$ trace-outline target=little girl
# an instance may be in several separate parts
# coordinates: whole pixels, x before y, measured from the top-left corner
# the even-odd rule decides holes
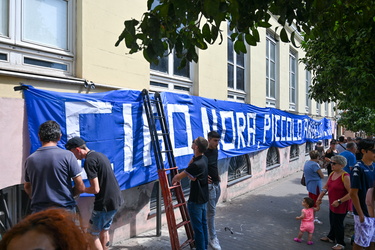
[[[314,206],[315,204],[314,200],[309,197],[305,197],[302,202],[302,206],[304,207],[301,211],[301,215],[296,217],[296,220],[301,220],[300,231],[297,238],[294,238],[294,241],[301,243],[302,241],[302,237],[304,232],[308,232],[308,239],[307,243],[308,245],[312,245],[313,243],[312,239],[312,235],[314,231],[314,214],[315,212],[320,210],[320,206],[318,205],[317,204],[315,208]]]

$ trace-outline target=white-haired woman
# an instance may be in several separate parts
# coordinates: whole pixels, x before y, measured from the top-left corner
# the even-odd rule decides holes
[[[332,172],[329,176],[327,182],[324,186],[317,200],[317,204],[321,204],[323,196],[328,192],[329,202],[329,208],[330,230],[327,236],[321,238],[320,240],[332,243],[336,241],[336,245],[331,248],[337,250],[344,249],[346,245],[344,241],[344,220],[348,210],[348,202],[350,199],[349,190],[350,192],[350,175],[342,169],[346,166],[347,161],[346,158],[340,155],[331,156],[330,163],[332,167]]]

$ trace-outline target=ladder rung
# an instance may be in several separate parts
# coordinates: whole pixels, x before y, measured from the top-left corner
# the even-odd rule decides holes
[[[180,207],[186,204],[186,202],[182,202],[184,203],[179,203],[173,206],[175,208],[176,208]]]
[[[178,185],[174,185],[169,187],[170,191],[172,189],[174,189],[182,186],[179,184]]]
[[[172,167],[174,168],[163,169],[166,171],[178,169],[178,167]]]
[[[179,223],[176,225],[176,228],[179,228],[191,222],[189,221],[183,221]]]
[[[173,150],[163,150],[165,151],[161,151],[161,153],[173,152]]]
[[[187,239],[180,247],[180,249],[182,249],[186,247],[188,245],[189,245],[194,242],[194,239]]]

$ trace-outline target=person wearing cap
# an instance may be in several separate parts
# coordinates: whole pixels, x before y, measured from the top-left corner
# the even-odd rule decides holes
[[[208,241],[207,218],[206,216],[207,212],[207,202],[209,201],[208,178],[208,160],[204,153],[208,147],[208,141],[202,137],[198,137],[193,142],[191,147],[194,152],[194,156],[185,170],[173,177],[172,182],[175,185],[180,182],[183,178],[187,177],[191,180],[190,187],[190,193],[188,203],[188,211],[194,232],[195,246],[197,250],[204,250],[208,248]]]
[[[91,186],[84,188],[85,193],[95,194],[95,198],[93,211],[89,223],[88,232],[93,236],[96,249],[108,249],[109,245],[109,230],[115,215],[123,202],[120,188],[111,166],[110,160],[103,154],[90,149],[86,146],[86,142],[80,137],[72,137],[65,145],[66,149],[72,152],[78,160],[85,159],[84,167]]]
[[[60,126],[57,122],[49,120],[40,125],[38,133],[42,146],[27,158],[25,162],[25,177],[24,189],[31,199],[31,203],[30,207],[33,214],[34,213],[53,207],[63,208],[75,213],[76,203],[74,196],[84,191],[85,187],[81,175],[82,169],[78,164],[73,154],[56,146],[61,137],[61,131]],[[74,188],[72,185],[72,178],[74,182]]]

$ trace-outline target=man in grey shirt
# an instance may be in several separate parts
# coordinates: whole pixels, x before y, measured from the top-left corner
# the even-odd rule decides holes
[[[76,203],[74,196],[84,192],[85,187],[81,175],[82,170],[77,161],[73,153],[58,147],[57,144],[61,137],[61,133],[60,126],[54,121],[47,121],[40,125],[38,135],[43,145],[27,158],[25,164],[25,181],[24,185],[25,191],[31,199],[31,209],[33,213],[44,210],[51,207],[60,207],[75,212]],[[74,188],[72,185],[72,179],[74,182]]]

